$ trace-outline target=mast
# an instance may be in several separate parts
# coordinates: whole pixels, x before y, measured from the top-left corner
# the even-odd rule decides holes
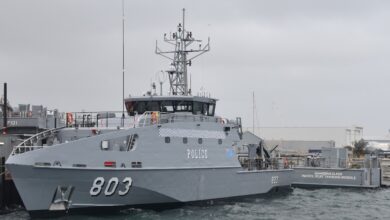
[[[253,90],[252,97],[252,112],[253,116],[252,121],[252,127],[253,125],[252,130],[254,135],[255,133],[255,95]]]
[[[170,93],[173,95],[191,95],[191,91],[188,85],[188,80],[187,65],[191,66],[192,60],[204,53],[210,50],[209,42],[210,44],[210,37],[206,45],[202,47],[201,40],[197,40],[193,37],[192,32],[185,29],[185,10],[183,7],[182,22],[177,25],[177,31],[167,36],[167,34],[164,34],[164,42],[165,42],[173,46],[175,48],[172,50],[164,51],[159,48],[156,40],[156,46],[155,53],[164,57],[172,61],[172,69],[167,71],[169,77],[170,87]],[[198,49],[193,44],[191,49],[190,45],[194,43],[198,43]],[[194,55],[191,57],[187,57],[191,53]]]
[[[124,30],[125,26],[125,13],[124,4],[124,0],[122,0],[122,115],[121,126],[124,127],[125,111],[124,91],[125,71],[125,34]]]
[[[8,108],[7,91],[7,83],[4,83],[4,90],[3,107],[3,128],[5,129],[7,126],[7,120]]]

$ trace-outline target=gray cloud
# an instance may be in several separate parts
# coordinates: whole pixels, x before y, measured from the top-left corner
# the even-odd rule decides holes
[[[390,71],[390,29],[390,4],[386,1],[223,1],[132,1],[126,0],[126,94],[138,95],[146,91],[157,72],[168,67],[169,62],[154,54],[155,40],[161,41],[163,34],[174,30],[181,17],[181,8],[187,8],[187,26],[198,37],[205,40],[210,36],[212,50],[195,61],[190,70],[195,91],[203,87],[221,100],[217,109],[218,114],[232,118],[242,116],[248,127],[252,123],[252,91],[255,92],[259,123],[264,126],[340,126],[356,124],[364,126],[367,134],[384,134],[390,126],[388,95],[389,91]],[[42,0],[35,1],[19,0],[2,0],[0,6],[0,80],[9,82],[10,98],[13,104],[22,103],[42,104],[65,111],[121,109],[121,1],[87,0],[82,1]]]

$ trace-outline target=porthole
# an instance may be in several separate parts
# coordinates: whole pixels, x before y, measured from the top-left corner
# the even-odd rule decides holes
[[[170,137],[165,137],[165,143],[170,143]]]
[[[188,143],[188,139],[189,138],[185,137],[183,139],[183,144],[187,144]]]
[[[204,143],[203,142],[202,138],[198,138],[198,143],[200,144]]]
[[[218,144],[222,145],[220,144],[222,144],[222,139],[218,139]]]

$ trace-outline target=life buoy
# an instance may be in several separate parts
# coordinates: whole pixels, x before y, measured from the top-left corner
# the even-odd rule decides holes
[[[152,112],[151,115],[151,120],[152,124],[153,124],[157,123],[158,119],[158,112]]]
[[[284,168],[288,168],[289,167],[289,163],[287,157],[285,157],[284,160]]]
[[[73,123],[73,117],[72,113],[66,113],[66,117],[67,123],[68,125],[72,125]]]
[[[222,124],[226,124],[226,119],[222,118],[223,117],[218,117],[218,121]]]

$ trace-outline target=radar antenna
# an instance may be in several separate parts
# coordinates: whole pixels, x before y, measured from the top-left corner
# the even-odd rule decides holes
[[[170,91],[172,95],[191,95],[191,90],[188,86],[187,65],[191,66],[192,60],[206,52],[210,51],[210,38],[208,38],[207,44],[202,47],[201,40],[197,40],[193,37],[192,32],[185,30],[185,10],[183,7],[183,19],[182,23],[179,23],[177,27],[177,32],[172,33],[167,36],[167,34],[164,34],[164,40],[165,42],[174,46],[174,50],[168,51],[164,51],[159,48],[156,40],[156,46],[155,53],[164,57],[172,61],[171,65],[173,66],[172,70],[167,71],[169,77],[170,85]],[[199,44],[197,48],[193,45],[194,42]],[[188,57],[189,53],[193,53],[193,57]],[[193,48],[188,48],[191,44]]]

